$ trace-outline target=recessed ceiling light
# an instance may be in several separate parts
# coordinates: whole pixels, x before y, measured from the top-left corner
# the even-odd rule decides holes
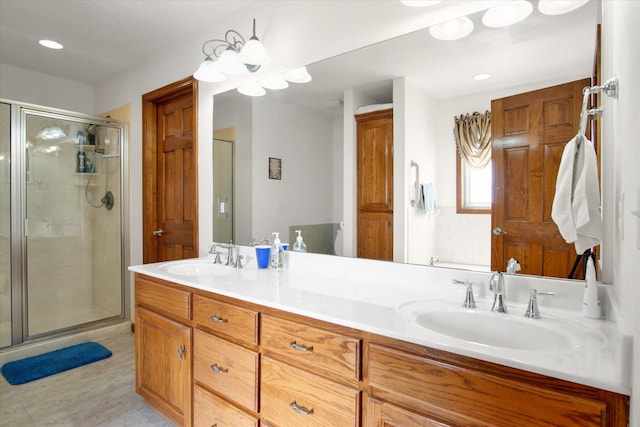
[[[56,41],[43,39],[39,41],[39,44],[45,47],[52,49],[62,49],[63,45],[57,42]]]
[[[425,7],[433,5],[441,2],[443,0],[400,0],[403,5],[414,7]]]
[[[540,0],[538,4],[538,8],[541,13],[548,15],[558,15],[570,12],[586,4],[590,0]]]
[[[454,40],[462,38],[466,36],[472,32],[474,27],[473,23],[468,17],[459,17],[433,26],[429,28],[429,33],[435,38],[441,40]]]
[[[484,14],[482,18],[482,22],[486,27],[496,28],[509,26],[521,21],[528,17],[533,12],[533,6],[529,1],[523,0],[514,0],[488,9]]]
[[[474,76],[473,77],[474,80],[478,80],[478,81],[487,79],[491,77],[491,75],[486,73],[481,73]]]

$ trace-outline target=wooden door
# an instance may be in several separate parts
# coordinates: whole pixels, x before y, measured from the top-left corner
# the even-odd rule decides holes
[[[148,400],[158,409],[178,425],[191,425],[191,328],[140,307],[136,307],[136,392]]]
[[[567,278],[577,257],[573,244],[566,244],[550,216],[555,190],[557,172],[565,144],[577,134],[582,103],[582,89],[591,84],[589,79],[577,81],[492,101],[492,136],[493,188],[491,270],[504,271],[508,260],[513,257],[521,263],[520,273]]]
[[[393,110],[389,109],[356,116],[357,128],[357,257],[368,258],[384,260],[393,260]]]
[[[198,257],[198,202],[197,179],[197,82],[192,79],[187,79],[144,95],[143,100],[144,105],[143,166],[143,234],[143,258],[146,263]]]

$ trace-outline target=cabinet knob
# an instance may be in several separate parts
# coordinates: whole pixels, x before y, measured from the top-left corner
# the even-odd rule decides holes
[[[180,344],[178,347],[177,353],[179,360],[183,360],[183,356],[184,356],[186,352],[186,347],[185,349],[184,345]]]

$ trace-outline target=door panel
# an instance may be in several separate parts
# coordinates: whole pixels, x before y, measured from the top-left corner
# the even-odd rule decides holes
[[[192,78],[181,81],[147,94],[143,97],[144,109],[144,150],[143,165],[144,175],[143,258],[146,263],[198,257],[198,203],[197,180],[197,135],[195,124],[197,97],[197,84]]]
[[[494,166],[494,188],[492,212],[492,230],[499,226],[505,233],[492,234],[492,269],[503,271],[509,258],[517,258],[522,267],[521,273],[557,277],[567,277],[577,256],[574,247],[563,240],[551,218],[551,208],[555,192],[556,178],[564,145],[577,133],[582,100],[582,88],[590,84],[589,78],[582,80],[492,101],[492,159]]]

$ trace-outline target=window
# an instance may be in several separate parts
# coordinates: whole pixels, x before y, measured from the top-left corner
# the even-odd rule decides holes
[[[466,213],[491,214],[492,184],[492,164],[490,159],[485,167],[478,169],[472,168],[465,163],[456,152],[457,170],[457,213]]]

